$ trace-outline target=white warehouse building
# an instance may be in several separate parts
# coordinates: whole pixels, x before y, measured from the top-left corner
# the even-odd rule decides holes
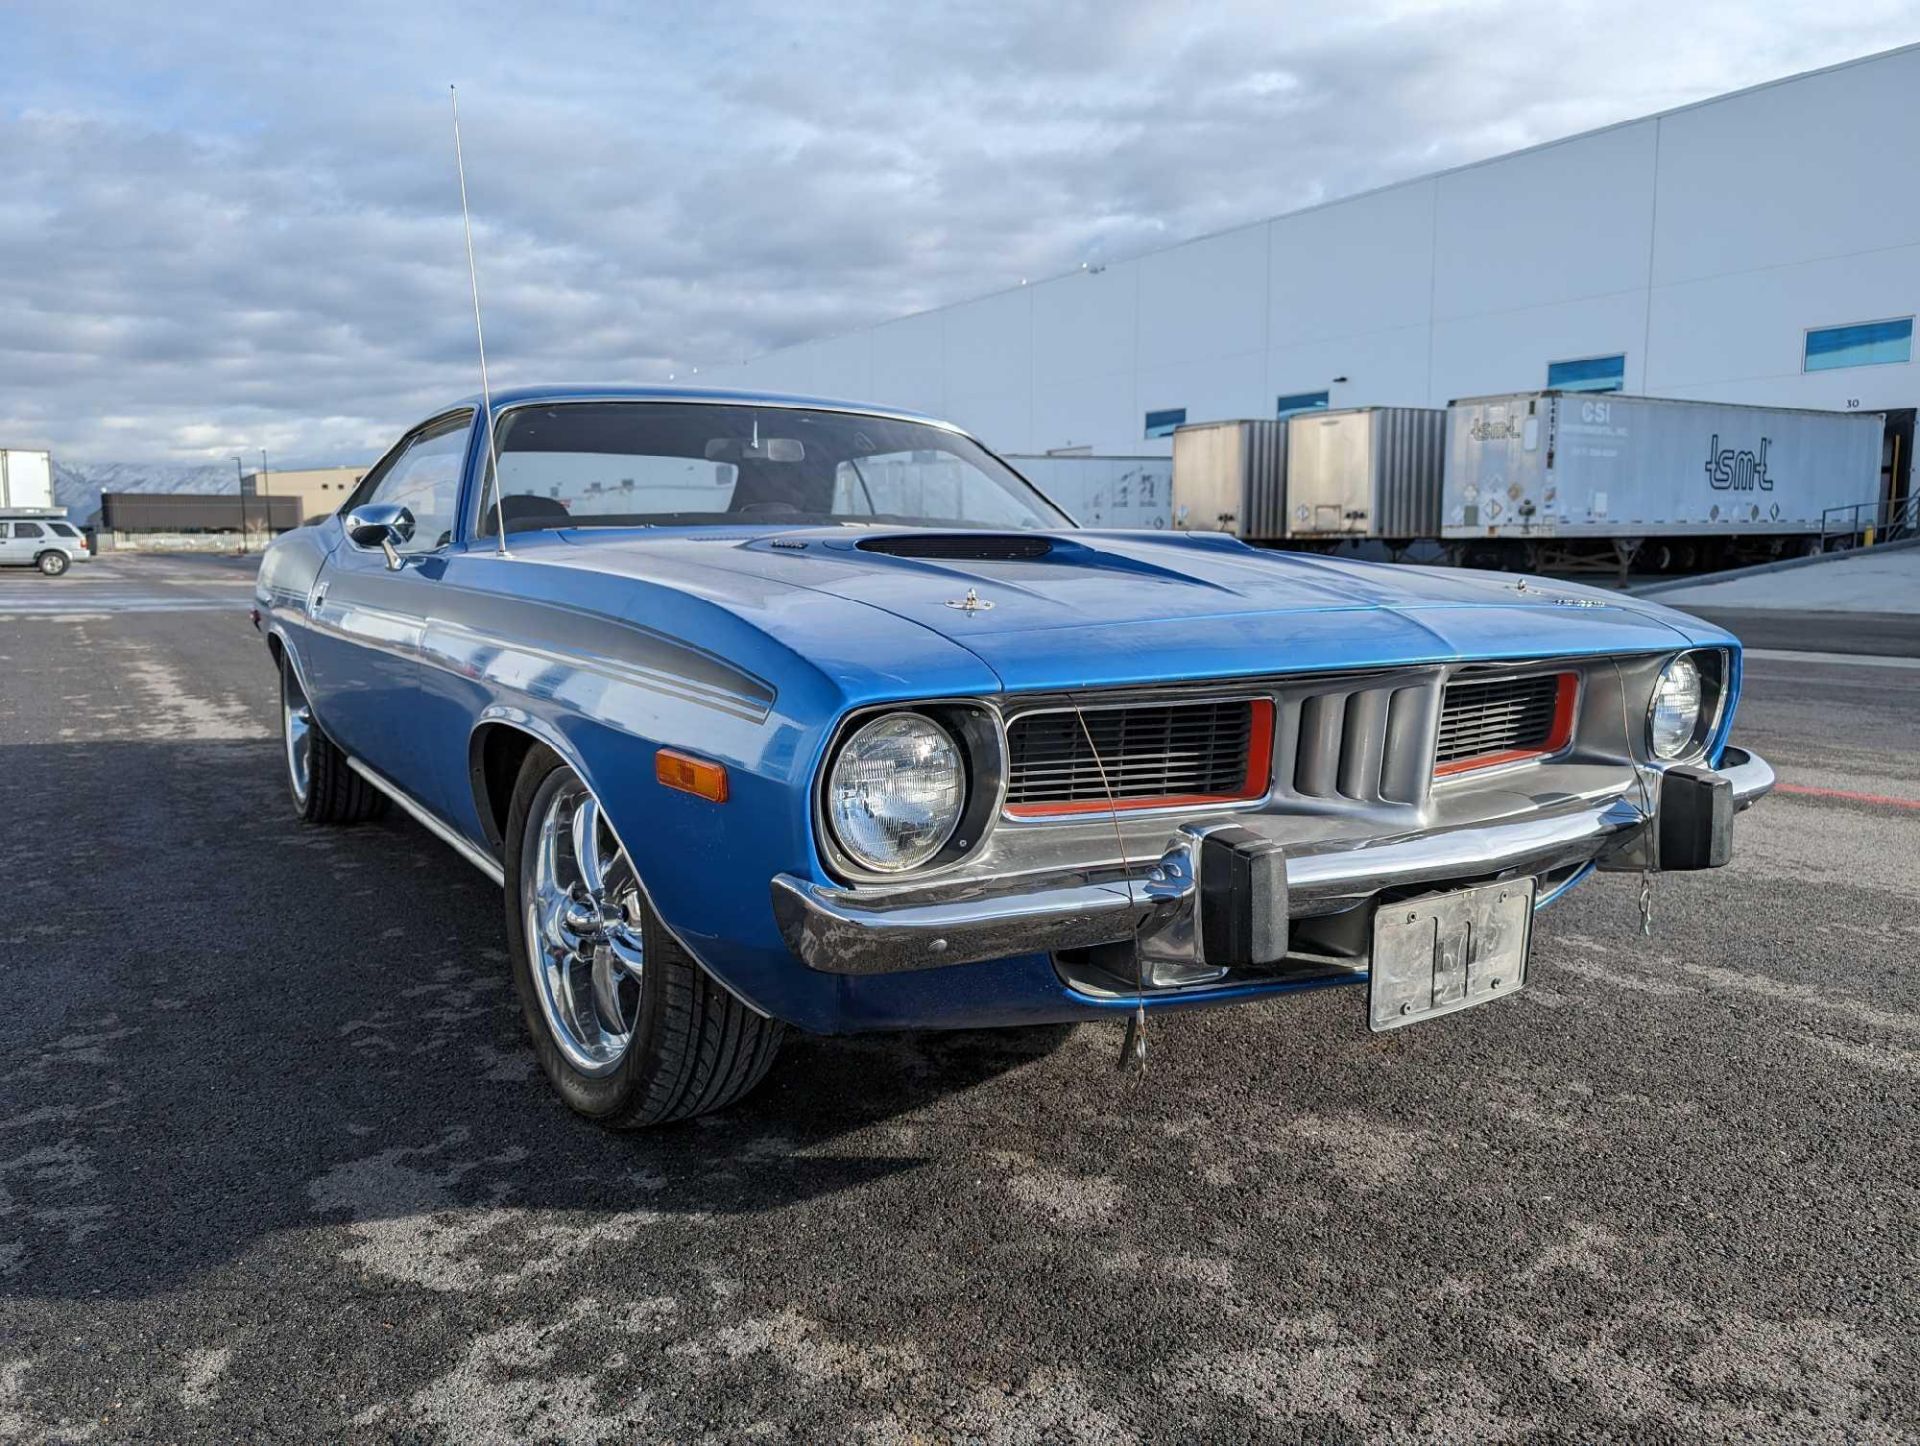
[[[1920,304],[1920,191],[1903,167],[1920,149],[1920,46],[1911,46],[1351,197],[1142,255],[700,372],[698,381],[851,398],[925,411],[962,423],[999,452],[1163,453],[1175,424],[1372,404],[1443,406],[1452,399],[1554,386],[1785,406],[1889,412],[1888,486],[1904,496],[1920,377],[1912,332]]]

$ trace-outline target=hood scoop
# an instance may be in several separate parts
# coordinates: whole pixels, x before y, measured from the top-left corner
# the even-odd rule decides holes
[[[906,558],[965,561],[1030,561],[1048,556],[1055,549],[1053,540],[1045,536],[1024,534],[962,533],[904,534],[866,538],[855,544],[858,550]]]

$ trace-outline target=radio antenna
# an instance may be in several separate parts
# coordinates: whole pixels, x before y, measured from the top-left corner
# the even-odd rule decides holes
[[[492,410],[470,216],[464,170],[456,86],[450,85],[456,160],[480,368],[484,421],[488,452],[488,476],[492,488],[496,525],[497,556],[508,557],[495,437],[495,428]]]

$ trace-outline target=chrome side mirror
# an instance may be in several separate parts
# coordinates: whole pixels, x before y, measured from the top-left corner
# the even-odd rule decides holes
[[[402,560],[394,545],[411,542],[415,531],[415,520],[410,510],[404,506],[393,504],[370,503],[351,510],[344,519],[344,529],[348,540],[356,546],[365,549],[377,547],[384,552],[389,570],[398,570],[402,565]]]

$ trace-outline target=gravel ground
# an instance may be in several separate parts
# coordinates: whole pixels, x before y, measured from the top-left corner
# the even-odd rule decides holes
[[[1920,1086],[1920,669],[1774,658],[1751,662],[1740,732],[1793,786],[1741,818],[1730,869],[1661,882],[1654,938],[1637,935],[1632,879],[1598,879],[1541,917],[1529,987],[1513,1000],[1387,1036],[1366,1033],[1363,994],[1344,990],[1157,1023],[1145,1077],[1116,1075],[1117,1027],[792,1041],[761,1092],[727,1116],[662,1133],[614,1137],[570,1117],[537,1077],[505,973],[498,892],[405,819],[336,832],[297,825],[282,795],[267,654],[245,621],[246,571],[215,562],[106,559],[62,582],[0,576],[0,972],[0,1436],[28,1439],[821,1440],[1762,1439],[1875,1443],[1920,1437],[1916,1127]]]

